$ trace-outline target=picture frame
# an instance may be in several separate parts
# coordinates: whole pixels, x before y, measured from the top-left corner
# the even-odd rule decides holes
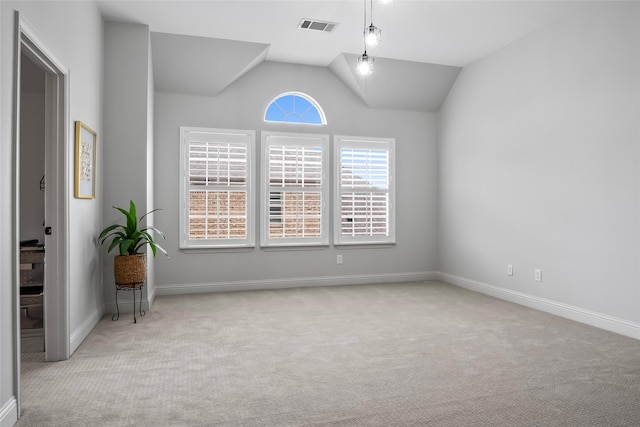
[[[79,198],[92,199],[96,197],[96,175],[97,153],[97,133],[81,121],[75,121],[75,186],[74,197]]]

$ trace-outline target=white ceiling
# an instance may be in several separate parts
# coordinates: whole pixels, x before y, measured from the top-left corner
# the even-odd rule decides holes
[[[137,1],[98,0],[98,4],[106,19],[150,25],[150,31],[270,44],[267,60],[313,65],[328,66],[340,53],[361,54],[363,49],[362,40],[364,2],[359,0],[333,1],[298,0],[294,1],[273,0],[224,0]],[[370,50],[372,56],[462,67],[524,36],[584,7],[591,2],[573,1],[456,1],[396,0],[392,5],[383,5],[373,0],[373,23],[382,29],[382,44]],[[303,17],[338,22],[338,27],[331,33],[298,30],[297,26]],[[366,0],[368,11],[371,0]]]
[[[213,96],[264,60],[328,67],[370,107],[432,111],[438,111],[461,68],[515,41],[560,19],[597,3],[590,1],[479,1],[460,1],[396,0],[390,5],[379,4],[377,0],[298,0],[294,1],[278,0],[97,0],[98,4],[106,20],[118,21],[148,25],[151,32],[156,90]],[[376,70],[366,83],[355,75],[353,64],[363,50],[364,7],[367,3],[367,26],[371,20],[370,11],[373,4],[373,23],[382,29],[382,42],[367,52],[376,59]],[[212,69],[211,58],[225,57],[230,50],[234,50],[233,61],[217,61],[215,74],[186,74],[178,64],[200,61],[200,69]],[[332,33],[297,29],[301,19],[323,20],[339,23]],[[198,49],[186,49],[195,43]]]

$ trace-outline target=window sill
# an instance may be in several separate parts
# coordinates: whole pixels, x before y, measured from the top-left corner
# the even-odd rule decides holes
[[[229,246],[227,247],[221,246],[219,247],[196,247],[180,248],[179,250],[184,253],[189,254],[217,253],[244,253],[253,251],[255,248],[255,246],[249,246],[237,247]]]
[[[334,247],[338,249],[383,249],[395,247],[397,244],[394,242],[382,242],[378,243],[370,242],[365,242],[361,243],[346,243],[334,244]]]
[[[304,245],[298,244],[292,243],[294,244],[273,245],[267,246],[261,246],[260,249],[267,251],[288,251],[309,250],[321,250],[329,248],[331,246],[328,244],[322,244]]]

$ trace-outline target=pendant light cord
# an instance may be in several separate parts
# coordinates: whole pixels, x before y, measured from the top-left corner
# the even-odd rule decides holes
[[[372,26],[373,24],[373,8],[372,1],[374,0],[370,0],[370,22]],[[365,24],[366,26],[366,23]]]
[[[363,20],[363,31],[366,33],[367,26],[366,21],[366,0],[363,0],[364,9]],[[363,36],[364,53],[366,56],[366,37]]]

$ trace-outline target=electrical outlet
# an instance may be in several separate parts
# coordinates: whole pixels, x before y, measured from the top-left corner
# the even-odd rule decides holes
[[[541,269],[535,269],[534,272],[534,280],[538,282],[542,282]]]
[[[343,262],[343,255],[339,254],[338,256],[337,254],[337,264],[342,264]]]
[[[509,264],[507,267],[507,275],[512,276],[513,276],[513,265]]]

